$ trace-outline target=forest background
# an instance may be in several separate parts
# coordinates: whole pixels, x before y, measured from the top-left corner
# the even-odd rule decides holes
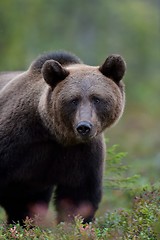
[[[153,184],[159,182],[160,162],[160,53],[160,0],[136,0],[132,1],[126,0],[115,0],[111,1],[101,0],[83,0],[79,1],[71,0],[1,0],[0,5],[0,71],[25,70],[36,57],[43,53],[61,49],[73,52],[83,60],[86,64],[93,65],[100,65],[106,58],[109,54],[116,53],[122,55],[127,63],[127,72],[124,80],[126,85],[126,106],[123,117],[118,124],[106,132],[106,136],[109,140],[108,145],[119,144],[119,150],[128,153],[123,163],[130,166],[126,176],[139,175],[138,182],[139,185]],[[108,202],[106,208],[112,208],[121,207],[124,203],[123,194],[115,190],[112,190],[112,201]]]

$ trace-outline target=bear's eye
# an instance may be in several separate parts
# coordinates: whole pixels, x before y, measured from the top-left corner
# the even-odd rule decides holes
[[[92,99],[94,103],[95,104],[99,104],[101,102],[100,98],[96,97],[93,97]]]
[[[72,105],[77,106],[79,102],[79,99],[72,99],[71,101]]]

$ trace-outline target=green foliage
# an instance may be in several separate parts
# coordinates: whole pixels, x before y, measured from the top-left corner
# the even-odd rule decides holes
[[[74,223],[62,223],[57,226],[53,222],[51,227],[46,228],[37,226],[33,228],[33,220],[28,218],[25,220],[25,228],[22,228],[19,224],[6,226],[3,224],[0,225],[0,239],[7,240],[20,239],[27,240],[31,239],[38,240],[58,240],[109,240],[156,240],[160,238],[160,189],[158,184],[154,187],[148,185],[145,189],[139,188],[135,181],[136,177],[125,177],[128,167],[124,165],[122,160],[127,155],[122,152],[117,152],[117,145],[114,145],[108,149],[108,174],[106,171],[105,180],[105,194],[108,188],[112,189],[116,188],[127,191],[133,196],[129,199],[132,203],[130,209],[119,209],[112,211],[108,211],[100,217],[96,218],[94,222],[89,224],[83,224],[83,219],[79,216],[75,217]]]
[[[125,165],[123,161],[124,159],[127,155],[127,153],[123,152],[119,152],[117,151],[118,145],[113,145],[108,149],[107,154],[106,170],[104,176],[104,185],[106,188],[125,189],[131,189],[139,177],[138,175],[128,176],[127,175],[127,171],[129,168],[129,166]]]
[[[152,189],[151,191],[143,190],[140,195],[136,196],[134,199],[132,209],[127,211],[128,210],[121,210],[111,213],[107,213],[106,218],[106,220],[102,219],[104,220],[101,223],[103,227],[107,227],[108,231],[109,237],[116,236],[118,236],[118,238],[110,238],[113,239],[135,239],[154,240],[159,239],[160,235],[160,231],[158,230],[160,226],[159,218],[160,212],[160,190],[154,190]]]
[[[54,226],[50,229],[44,229],[37,227],[31,228],[33,222],[28,219],[26,225],[26,229],[22,228],[19,224],[11,226],[11,224],[7,229],[3,226],[0,226],[0,239],[7,240],[12,239],[20,239],[27,240],[31,239],[38,240],[36,239],[45,240],[82,240],[121,240],[158,240],[160,237],[160,190],[154,189],[149,190],[144,190],[139,194],[134,197],[133,202],[132,208],[129,210],[119,210],[112,212],[107,212],[104,217],[97,218],[94,223],[87,224],[83,225],[81,217],[75,217],[75,223],[71,224],[62,223],[55,227]]]

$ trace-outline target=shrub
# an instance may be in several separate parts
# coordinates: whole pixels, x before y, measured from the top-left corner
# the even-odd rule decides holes
[[[127,155],[121,152],[117,152],[117,145],[113,145],[108,151],[107,169],[105,173],[104,186],[105,192],[109,189],[119,189],[123,191],[125,190],[130,195],[131,207],[129,208],[115,210],[106,212],[103,216],[96,218],[94,222],[89,224],[83,224],[83,219],[79,216],[76,217],[74,223],[62,223],[57,226],[53,225],[51,228],[33,227],[32,224],[32,220],[28,218],[25,222],[26,228],[22,228],[19,224],[6,226],[3,224],[0,225],[0,239],[7,240],[15,239],[32,240],[30,239],[39,240],[79,240],[122,240],[155,240],[160,239],[160,192],[159,183],[155,187],[149,186],[144,189],[138,186],[136,175],[132,176],[127,176],[128,166],[123,164],[123,159]]]

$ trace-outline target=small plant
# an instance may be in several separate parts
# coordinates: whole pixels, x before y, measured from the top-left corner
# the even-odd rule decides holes
[[[131,189],[139,177],[138,175],[131,176],[127,176],[127,171],[129,167],[128,165],[123,164],[123,160],[127,155],[127,153],[125,152],[118,152],[118,145],[113,145],[107,150],[107,154],[106,169],[104,179],[104,187],[108,188],[117,189]]]
[[[119,210],[112,212],[108,212],[104,218],[98,218],[96,225],[98,225],[100,230],[104,235],[104,229],[106,229],[106,233],[107,239],[119,239],[128,240],[132,239],[139,240],[155,240],[160,239],[160,190],[151,189],[151,191],[143,190],[140,195],[136,196],[133,201],[133,207],[129,210]]]

